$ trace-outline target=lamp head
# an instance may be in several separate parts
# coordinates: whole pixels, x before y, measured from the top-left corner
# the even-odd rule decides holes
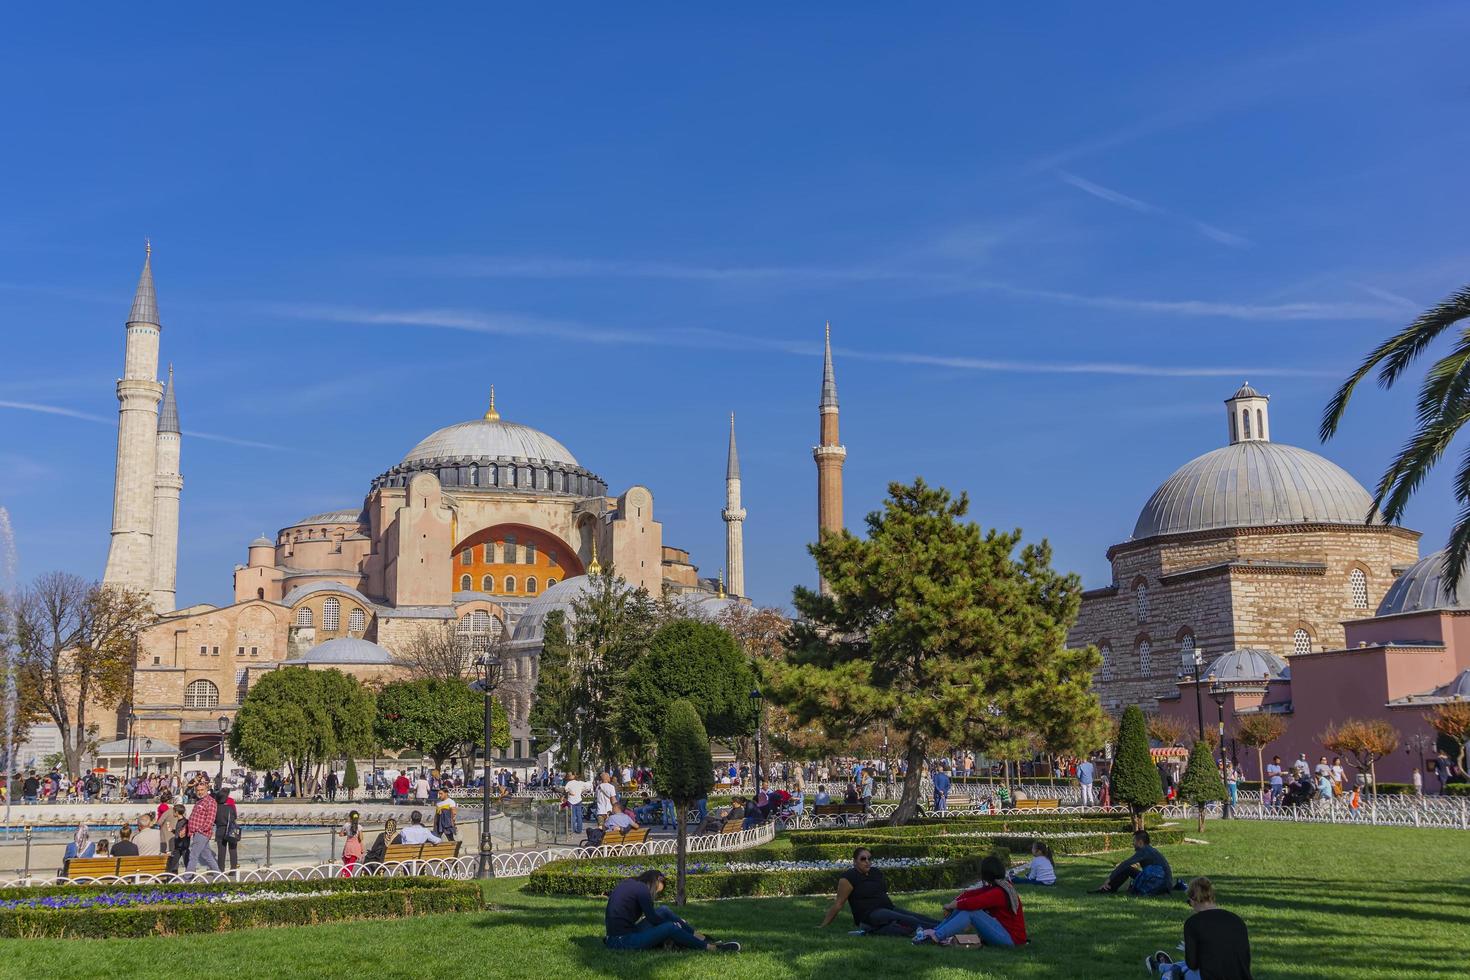
[[[224,734],[228,732],[230,727],[230,721],[228,717],[224,716],[220,716],[218,720],[218,729],[221,734]]]

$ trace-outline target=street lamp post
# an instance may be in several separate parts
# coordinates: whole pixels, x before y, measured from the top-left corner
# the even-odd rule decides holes
[[[755,765],[755,793],[758,797],[761,790],[762,775],[761,760],[761,731],[763,716],[763,695],[759,688],[754,688],[750,695],[756,709],[756,723],[754,743]]]
[[[225,739],[230,726],[230,721],[228,717],[222,715],[218,720],[218,727],[220,735],[219,749],[220,755],[219,768],[214,787],[217,791],[223,789],[223,778],[225,754]]]
[[[1199,647],[1195,647],[1191,652],[1184,655],[1184,668],[1193,673],[1197,710],[1198,732],[1199,740],[1204,741],[1204,733],[1200,668],[1203,662],[1203,655]]]
[[[492,735],[493,707],[493,692],[498,685],[503,664],[500,658],[485,654],[477,658],[474,663],[483,695],[484,776],[482,780],[482,810],[480,828],[478,876],[483,879],[494,878],[493,857],[493,840],[490,828],[490,789],[489,766]]]
[[[1209,685],[1209,693],[1217,705],[1219,750],[1219,761],[1223,767],[1226,757],[1224,742],[1225,726],[1223,714],[1223,707],[1227,694],[1226,690],[1218,685],[1215,674],[1211,673],[1206,679]]]
[[[127,759],[125,765],[125,781],[131,777],[133,764],[134,752],[134,724],[137,719],[135,713],[130,709],[127,718]]]

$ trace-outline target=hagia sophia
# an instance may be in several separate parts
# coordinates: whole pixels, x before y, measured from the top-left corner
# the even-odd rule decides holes
[[[217,759],[220,729],[261,674],[285,665],[340,669],[371,683],[400,674],[397,655],[426,629],[450,629],[473,650],[498,649],[507,662],[502,692],[513,730],[506,764],[530,764],[537,752],[527,723],[546,617],[569,607],[602,565],[656,596],[671,595],[693,615],[713,617],[746,598],[740,470],[732,414],[728,436],[723,573],[701,577],[688,552],[665,543],[651,489],[637,484],[616,493],[559,440],[529,425],[503,418],[492,388],[482,415],[438,428],[372,478],[361,504],[341,502],[251,541],[233,575],[234,603],[174,608],[181,470],[179,410],[171,376],[157,381],[161,327],[149,253],[126,326],[112,538],[104,582],[148,591],[161,618],[140,636],[132,701],[118,709],[118,733],[151,739],[158,761]],[[1197,721],[1195,667],[1210,724],[1259,712],[1280,713],[1290,726],[1268,755],[1322,754],[1317,737],[1328,724],[1351,717],[1389,719],[1407,747],[1379,764],[1380,778],[1404,780],[1426,748],[1425,707],[1470,695],[1470,579],[1453,595],[1442,588],[1442,553],[1420,558],[1418,532],[1384,522],[1356,478],[1318,453],[1272,441],[1268,396],[1245,383],[1225,401],[1226,443],[1183,465],[1160,484],[1138,514],[1130,536],[1108,550],[1112,581],[1086,592],[1068,644],[1097,646],[1104,656],[1094,687],[1110,714],[1132,704]],[[829,331],[824,356],[816,463],[819,532],[843,529],[839,410]]]

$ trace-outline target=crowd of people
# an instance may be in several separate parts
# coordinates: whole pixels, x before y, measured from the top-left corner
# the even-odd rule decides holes
[[[80,824],[63,854],[63,859],[103,857],[167,857],[166,870],[170,873],[197,873],[201,868],[217,872],[227,866],[232,870],[238,869],[238,846],[242,832],[235,800],[228,788],[212,789],[208,775],[199,773],[182,781],[181,790],[177,796],[168,788],[159,790],[154,805],[117,829],[115,838],[100,837],[93,841],[88,824]]]

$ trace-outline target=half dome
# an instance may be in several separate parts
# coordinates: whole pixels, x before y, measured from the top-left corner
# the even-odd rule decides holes
[[[1430,610],[1449,610],[1470,608],[1470,577],[1463,576],[1454,594],[1446,592],[1444,571],[1446,552],[1442,549],[1422,558],[1396,579],[1389,589],[1376,612],[1377,617]]]
[[[1159,486],[1141,511],[1132,536],[1134,541],[1159,535],[1238,527],[1315,523],[1359,525],[1382,522],[1369,493],[1341,467],[1319,455],[1297,447],[1264,441],[1243,441],[1211,451],[1185,464]]]

